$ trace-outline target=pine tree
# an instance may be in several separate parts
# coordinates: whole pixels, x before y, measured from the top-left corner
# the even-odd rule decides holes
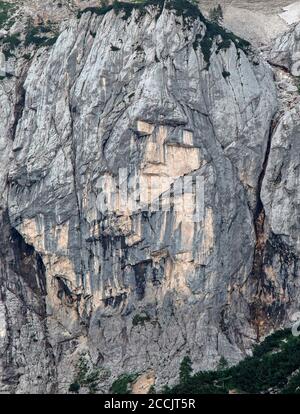
[[[222,371],[228,368],[228,362],[222,355],[219,361],[217,369],[218,371]]]
[[[192,364],[191,360],[189,356],[185,356],[182,361],[180,367],[180,374],[179,372],[180,379],[180,383],[183,384],[187,383],[191,376],[193,370],[192,369]]]
[[[220,4],[218,4],[217,9],[217,15],[219,19],[219,23],[221,20],[222,22],[224,18],[223,11],[223,10]]]
[[[212,22],[213,22],[218,24],[222,22],[224,17],[223,14],[223,10],[220,4],[218,6],[211,9],[210,8],[209,17]]]

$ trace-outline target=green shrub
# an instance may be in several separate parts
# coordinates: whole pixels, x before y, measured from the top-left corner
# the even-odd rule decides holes
[[[71,384],[69,388],[69,392],[76,393],[78,393],[80,389],[80,386],[78,382],[75,382]]]
[[[165,2],[165,7],[170,10],[174,10],[178,16],[182,16],[185,24],[189,20],[193,21],[197,19],[198,18],[202,21],[204,18],[197,5],[190,2],[191,1],[183,0],[170,0]]]
[[[227,360],[226,360],[222,355],[218,364],[217,370],[222,371],[227,369],[229,365]]]
[[[149,389],[148,394],[152,395],[156,394],[156,390],[154,386],[155,385],[151,385],[151,387]]]
[[[133,326],[142,325],[146,324],[144,323],[150,321],[150,316],[147,314],[142,315],[136,314],[133,318],[132,322]]]
[[[115,46],[111,45],[111,51],[118,51],[121,49]]]
[[[41,37],[39,35],[39,28],[37,27],[30,27],[26,34],[24,45],[27,46],[34,44],[38,45],[42,43],[43,41]]]
[[[136,374],[123,374],[115,381],[113,383],[111,387],[111,392],[114,394],[129,394],[130,392],[129,385],[135,381],[138,375]]]
[[[185,384],[190,380],[192,372],[192,364],[191,360],[189,356],[185,356],[182,361],[180,367],[179,377],[180,379],[180,384]]]
[[[110,11],[114,10],[116,14],[122,13],[122,19],[127,20],[131,16],[133,9],[138,9],[142,15],[146,13],[145,7],[151,5],[158,6],[162,11],[164,0],[157,0],[137,1],[129,3],[127,2],[120,2],[115,0],[112,4],[106,4],[108,3],[103,4],[99,7],[88,7],[78,13],[77,17],[79,18],[85,13],[90,12],[99,16],[104,15]]]
[[[13,54],[12,52],[18,47],[21,42],[21,41],[19,38],[19,34],[13,34],[15,35],[6,36],[3,40],[3,52],[6,58],[13,56]]]
[[[225,79],[228,77],[230,77],[230,72],[229,72],[225,70],[223,70],[222,75],[224,78]]]
[[[22,56],[25,60],[30,60],[31,59],[31,55],[26,53]]]
[[[20,37],[19,39],[19,34],[12,34],[14,35],[7,36],[3,39],[3,43],[6,44],[8,44],[11,49],[15,49],[21,42]]]
[[[9,21],[10,17],[14,9],[14,5],[13,4],[2,1],[0,1],[0,28],[4,28],[8,23],[8,21],[10,24],[8,25],[10,25],[14,22],[10,22]]]
[[[300,372],[297,373],[291,377],[292,378],[288,381],[288,385],[283,389],[282,394],[300,394]]]
[[[78,393],[81,387],[85,387],[88,388],[90,394],[94,394],[97,390],[99,379],[99,370],[95,370],[90,367],[87,360],[86,356],[82,355],[79,359],[76,368],[76,375],[73,383],[69,386],[69,391],[72,392]]]
[[[219,23],[218,24],[222,21],[223,21],[223,11],[221,5],[219,4],[218,6],[211,9],[210,8],[209,15],[209,19],[215,23]]]
[[[45,46],[49,46],[53,45],[56,41],[58,37],[56,33],[53,32],[51,26],[34,26],[30,25],[27,30],[26,36],[25,37],[24,46],[29,47],[27,46],[34,45],[35,45],[39,47]],[[49,33],[52,33],[52,36],[50,36],[49,37]],[[45,34],[46,33],[48,34],[46,37]]]

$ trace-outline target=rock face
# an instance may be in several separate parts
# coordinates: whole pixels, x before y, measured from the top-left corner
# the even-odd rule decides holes
[[[299,151],[299,103],[283,115],[273,135],[269,161],[262,188],[262,201],[264,205],[266,214],[266,226],[268,237],[265,254],[263,274],[265,278],[266,295],[276,299],[285,311],[290,308],[295,311],[299,309],[299,299],[298,295],[299,283],[298,277],[299,273],[299,160]]]
[[[46,285],[45,268],[41,258],[35,251],[33,247],[25,243],[21,235],[14,229],[10,225],[7,211],[1,211],[0,269],[0,280],[1,284],[0,293],[0,322],[1,392],[28,391],[35,393],[55,392],[55,368],[53,351],[48,339],[48,331],[46,319]]]
[[[274,45],[271,50],[270,57],[271,62],[280,66],[287,69],[293,76],[300,76],[300,24],[298,24],[276,40]]]
[[[105,392],[116,378],[123,373],[142,374],[158,387],[175,380],[181,360],[188,353],[196,370],[216,367],[221,356],[234,363],[246,356],[255,342],[273,330],[289,323],[289,318],[298,305],[299,279],[299,161],[299,108],[295,107],[274,123],[277,106],[276,86],[270,66],[260,59],[238,38],[211,24],[192,6],[182,9],[175,2],[157,3],[142,8],[130,6],[102,13],[89,11],[70,21],[53,46],[36,49],[33,59],[18,58],[15,76],[0,80],[0,96],[3,113],[0,118],[2,209],[0,251],[1,300],[0,305],[0,392],[67,392],[76,375],[77,363],[83,355],[90,367],[99,369],[99,392]],[[104,187],[114,193],[125,184],[133,206],[128,201],[123,209],[117,196],[113,211],[102,209]],[[191,185],[185,195],[202,213],[195,221],[194,212],[177,208],[182,199],[175,189],[183,176]],[[134,175],[144,183],[159,183],[153,191],[135,196]],[[171,199],[169,208],[163,207],[169,193]]]

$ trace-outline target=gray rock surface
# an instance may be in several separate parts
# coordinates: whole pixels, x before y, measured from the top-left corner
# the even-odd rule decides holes
[[[211,27],[202,19],[185,19],[173,9],[149,7],[140,12],[137,8],[127,15],[113,11],[98,16],[88,12],[68,23],[52,47],[30,48],[32,56],[28,61],[20,48],[13,59],[16,74],[0,80],[0,97],[3,113],[0,118],[2,215],[0,249],[1,300],[0,305],[0,392],[67,392],[76,375],[76,365],[83,355],[90,367],[100,371],[99,392],[106,392],[113,381],[123,373],[152,373],[157,388],[176,381],[181,360],[189,353],[195,370],[215,368],[223,355],[232,365],[249,354],[254,343],[275,329],[287,324],[298,303],[299,207],[297,144],[299,125],[296,107],[272,123],[278,107],[276,85],[271,67],[253,52],[237,48],[234,42],[225,43],[220,35],[213,38],[208,64],[207,51],[200,42]],[[178,177],[191,176],[204,181],[204,218],[199,222],[192,222],[189,216],[174,208],[168,211],[98,211],[102,180],[119,179],[120,169],[128,168],[128,183],[136,172],[145,179],[167,177],[172,185],[161,188],[152,200],[172,187]]]
[[[300,24],[296,25],[277,39],[272,47],[270,55],[270,61],[274,64],[281,66],[286,69],[294,76],[300,76]]]

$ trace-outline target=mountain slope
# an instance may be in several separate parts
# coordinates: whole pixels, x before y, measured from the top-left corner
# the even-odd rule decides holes
[[[4,36],[2,43],[6,58],[6,71],[0,81],[0,102],[5,111],[1,118],[0,186],[3,217],[8,232],[17,232],[21,257],[38,259],[39,266],[32,265],[28,274],[21,271],[17,258],[12,258],[13,270],[7,267],[7,259],[3,256],[0,316],[1,324],[1,392],[68,392],[71,384],[85,383],[85,391],[106,392],[120,375],[149,374],[158,389],[166,384],[174,385],[182,358],[189,354],[195,370],[214,369],[222,356],[234,365],[251,353],[253,345],[275,330],[288,325],[299,304],[299,255],[295,237],[297,226],[297,188],[286,185],[289,178],[298,179],[298,169],[291,173],[296,161],[291,153],[279,150],[283,165],[281,181],[270,187],[266,184],[278,162],[278,135],[283,128],[290,142],[297,139],[297,119],[288,124],[277,110],[280,103],[271,67],[243,40],[221,27],[208,21],[195,6],[183,0],[165,1],[154,0],[140,5],[118,3],[109,7],[87,8],[62,26],[34,22],[26,23],[13,38]],[[290,190],[290,219],[288,228],[276,218],[270,221],[273,199],[282,197],[285,190]],[[116,196],[103,197],[105,188],[113,193],[125,183],[133,202],[110,210],[101,209],[106,199],[119,200]],[[197,201],[192,210],[180,210],[180,187],[175,187],[185,178],[191,181],[185,196]],[[21,290],[12,289],[13,300],[6,300],[11,278],[21,281]],[[135,174],[148,184],[140,197],[136,197]],[[31,318],[37,318],[34,336],[29,328]],[[38,314],[31,301],[42,304],[42,311]],[[169,208],[162,207],[168,193],[171,199]],[[48,356],[46,373],[42,364],[46,350]],[[150,194],[147,186],[153,180],[157,184]],[[25,318],[19,321],[19,305],[23,310]],[[38,289],[42,269],[43,293]],[[12,249],[7,237],[3,248]],[[194,208],[202,214],[195,221]],[[20,337],[18,323],[25,331]]]
[[[230,393],[241,394],[245,393],[279,394],[300,394],[300,358],[299,337],[294,337],[290,330],[279,330],[274,334],[265,339],[262,343],[254,348],[253,357],[248,357],[237,365],[231,368],[221,368],[216,371],[198,373],[187,377],[182,383],[166,391],[172,394],[226,394]]]

